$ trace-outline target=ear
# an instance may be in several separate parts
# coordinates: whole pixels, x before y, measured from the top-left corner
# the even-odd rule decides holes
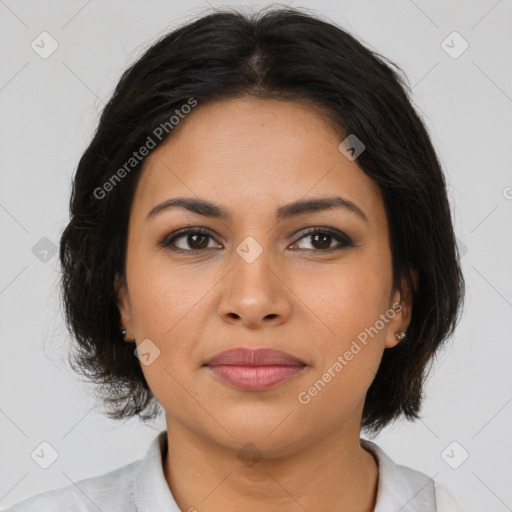
[[[386,337],[385,348],[391,348],[400,343],[396,336],[396,332],[401,328],[405,333],[409,326],[411,320],[413,303],[413,290],[410,289],[406,279],[403,279],[401,289],[394,292],[389,308],[393,308],[395,311],[394,316],[389,322]],[[409,267],[409,271],[413,282],[414,289],[417,289],[418,277],[418,273],[417,269],[413,267]]]
[[[120,313],[120,331],[127,329],[129,335],[127,341],[131,341],[132,336],[130,334],[133,334],[131,307],[127,285],[125,277],[116,273],[114,281],[114,287],[117,305]]]

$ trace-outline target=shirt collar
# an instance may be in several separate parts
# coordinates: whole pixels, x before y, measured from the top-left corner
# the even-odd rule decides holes
[[[154,439],[134,476],[134,500],[138,512],[181,512],[176,503],[165,478],[163,467],[164,457],[167,451],[167,431],[161,431]]]
[[[375,457],[379,468],[378,487],[376,504],[373,512],[435,512],[436,508],[433,481],[426,475],[409,467],[397,465],[376,443],[360,438],[361,445]],[[153,440],[146,455],[134,475],[134,499],[138,512],[180,512],[165,478],[163,467],[164,458],[167,451],[167,431],[162,431]]]
[[[378,489],[374,512],[436,512],[434,485],[433,480],[426,475],[409,467],[396,464],[379,446],[372,442],[361,438],[360,444],[375,457],[379,466]]]

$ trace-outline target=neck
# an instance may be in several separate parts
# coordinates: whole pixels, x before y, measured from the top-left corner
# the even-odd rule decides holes
[[[242,449],[222,446],[167,417],[168,448],[164,463],[165,478],[177,503],[181,510],[198,510],[202,512],[252,510],[259,510],[267,512],[295,512],[301,508],[311,512],[325,512],[334,510],[356,512],[374,512],[378,485],[378,466],[372,454],[359,445],[359,430],[342,427],[314,444],[288,447],[286,454],[268,449],[263,451],[246,444]],[[353,435],[347,436],[349,429]]]

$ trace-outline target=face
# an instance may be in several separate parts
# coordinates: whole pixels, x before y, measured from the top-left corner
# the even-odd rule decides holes
[[[384,350],[397,345],[396,330],[408,327],[410,308],[405,297],[392,289],[392,268],[388,224],[379,187],[338,149],[342,139],[319,111],[306,103],[239,98],[198,106],[174,130],[170,138],[147,157],[130,212],[125,282],[116,281],[122,324],[146,356],[141,368],[155,397],[165,410],[168,428],[181,428],[201,439],[208,439],[226,448],[239,447],[250,441],[262,449],[280,453],[303,448],[341,429],[359,431],[364,398],[378,368]],[[247,389],[224,379],[206,363],[223,351],[238,348],[274,348],[298,359],[302,365],[251,369],[222,367],[232,378],[258,378],[264,389]],[[178,197],[211,203],[215,208],[192,209],[176,205],[150,212],[159,204]],[[332,199],[330,208],[319,202],[308,207],[285,208],[295,202]],[[391,306],[401,303],[400,312]]]

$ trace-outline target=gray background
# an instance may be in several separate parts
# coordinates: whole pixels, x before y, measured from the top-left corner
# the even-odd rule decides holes
[[[136,420],[118,424],[105,419],[94,406],[92,386],[77,379],[66,362],[69,339],[60,313],[58,284],[59,268],[56,246],[67,219],[71,177],[79,158],[89,142],[103,106],[124,69],[140,55],[142,50],[170,29],[215,6],[238,5],[261,7],[267,3],[150,1],[0,1],[1,68],[0,72],[1,146],[0,222],[2,235],[0,275],[1,352],[0,369],[0,508],[37,493],[70,484],[83,478],[98,475],[142,457],[157,431],[165,428],[163,417],[152,426],[143,426]],[[512,324],[512,187],[511,158],[512,135],[511,0],[453,1],[398,0],[386,1],[292,1],[291,5],[319,11],[401,66],[413,87],[414,99],[426,122],[445,169],[468,290],[463,319],[446,350],[440,354],[425,389],[426,398],[420,422],[399,422],[373,439],[398,463],[414,467],[445,485],[467,511],[501,512],[512,509],[512,443],[510,439],[512,420],[511,332]],[[45,440],[58,451],[58,459],[47,469],[40,468],[29,455]],[[42,46],[40,33],[46,30],[59,46],[47,59],[32,49],[32,41]],[[51,49],[50,40],[45,38],[44,49]],[[459,56],[466,40],[469,47]]]

